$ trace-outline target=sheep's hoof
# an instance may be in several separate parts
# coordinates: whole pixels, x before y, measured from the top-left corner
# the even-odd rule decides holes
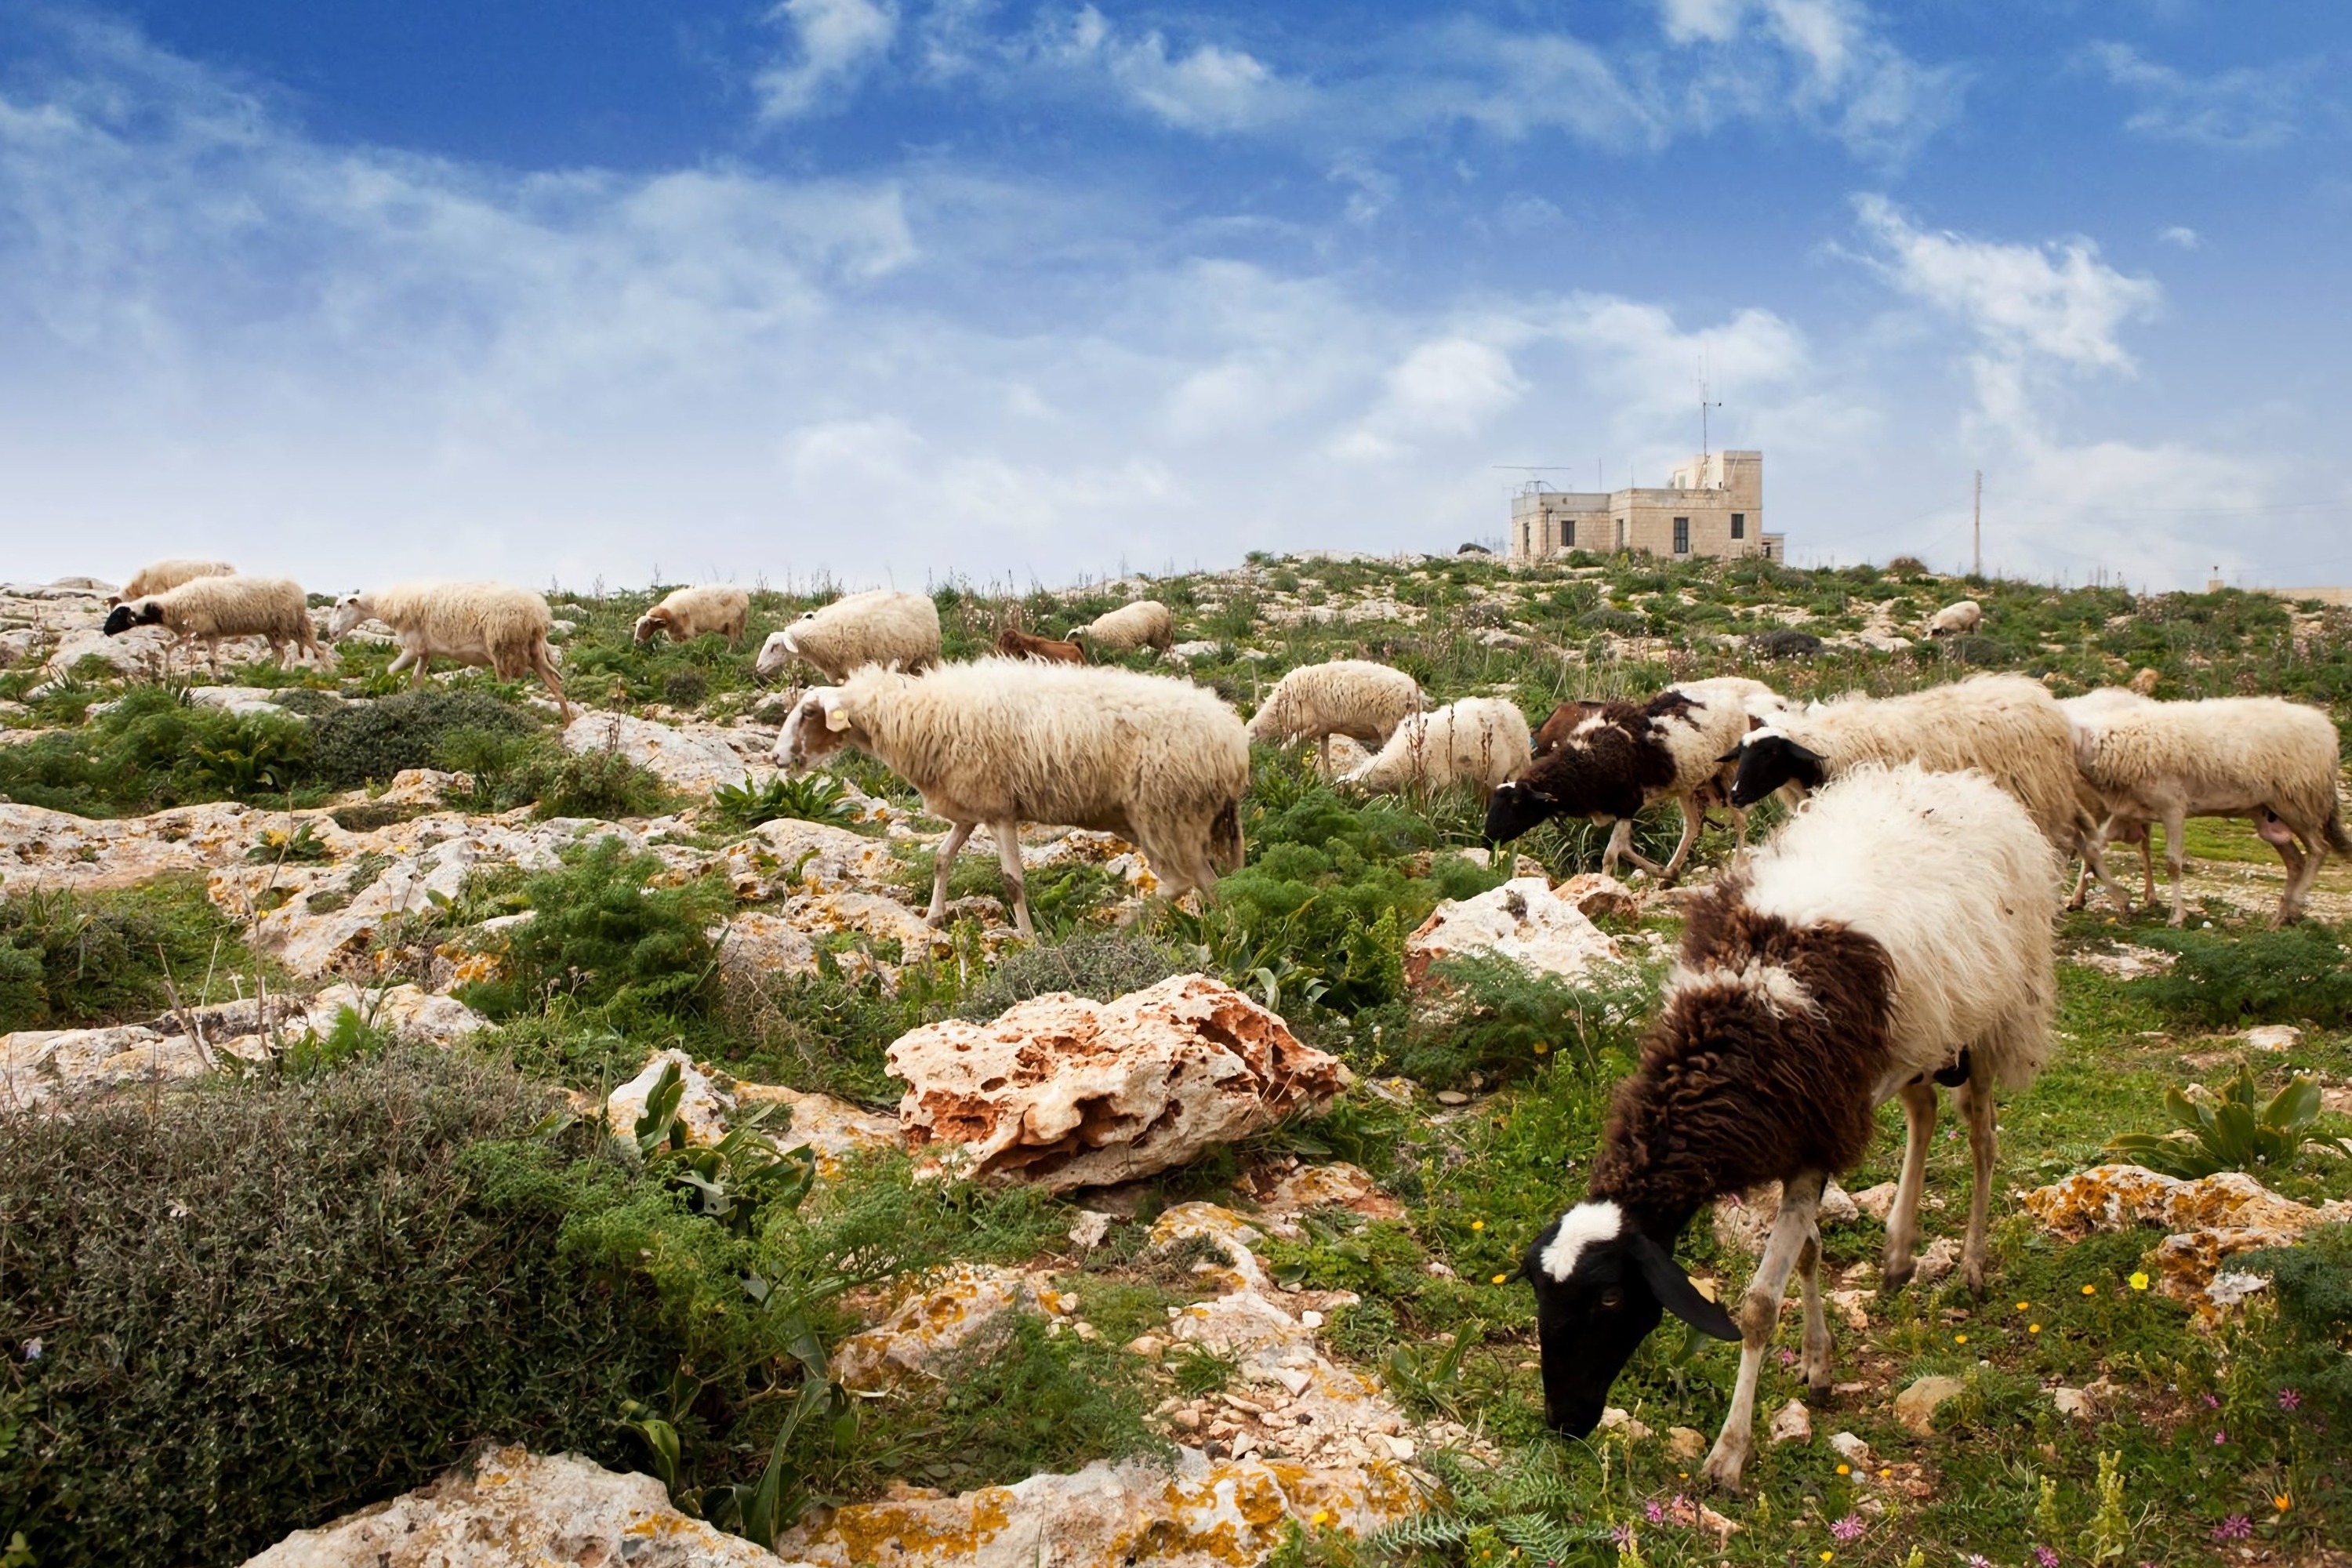
[[[1987,1294],[1984,1261],[1980,1258],[1969,1258],[1964,1261],[1962,1272],[1966,1287],[1975,1299],[1981,1300]]]
[[[935,929],[941,929],[946,924],[944,910],[933,910],[927,912],[925,919],[927,926]]]
[[[1703,1468],[1704,1479],[1713,1487],[1727,1493],[1738,1494],[1742,1491],[1742,1475],[1749,1447],[1745,1441],[1734,1447],[1727,1435],[1718,1438]]]
[[[1885,1290],[1891,1291],[1902,1289],[1912,1279],[1916,1268],[1916,1256],[1906,1256],[1899,1259],[1889,1256],[1883,1260],[1881,1271],[1881,1286]]]

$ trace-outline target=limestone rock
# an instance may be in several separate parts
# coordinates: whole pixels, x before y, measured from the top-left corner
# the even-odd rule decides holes
[[[1759,1257],[1780,1210],[1780,1184],[1772,1183],[1755,1190],[1736,1200],[1729,1196],[1717,1201],[1712,1212],[1715,1234],[1718,1243],[1749,1257]],[[1853,1222],[1860,1215],[1856,1202],[1832,1181],[1826,1185],[1817,1213],[1817,1225],[1822,1227]]]
[[[30,1108],[102,1092],[131,1084],[185,1079],[212,1069],[219,1055],[235,1055],[249,1060],[262,1059],[268,1045],[257,1034],[201,1043],[184,1034],[171,1034],[142,1025],[84,1029],[22,1031],[0,1036],[0,1107]]]
[[[1769,1427],[1769,1439],[1775,1444],[1795,1441],[1810,1441],[1812,1428],[1810,1412],[1801,1401],[1791,1399],[1774,1414]]]
[[[902,1297],[894,1310],[877,1325],[847,1338],[835,1352],[832,1363],[834,1376],[854,1392],[878,1394],[910,1375],[938,1376],[951,1364],[956,1352],[1018,1310],[1044,1310],[1037,1285],[1017,1269],[959,1262],[923,1279]]]
[[[815,947],[807,934],[777,915],[755,910],[736,915],[715,932],[719,986],[730,1002],[740,1005],[793,977],[818,973]]]
[[[851,931],[877,940],[897,942],[905,959],[919,959],[948,939],[927,924],[922,915],[888,897],[871,892],[840,891],[801,895],[789,900],[782,908],[782,918],[798,929],[814,934]]]
[[[1872,1289],[1849,1288],[1828,1290],[1824,1298],[1828,1304],[1838,1311],[1848,1328],[1857,1332],[1865,1331],[1871,1326],[1866,1305],[1875,1298],[1876,1292]]]
[[[736,1096],[715,1081],[712,1070],[698,1065],[683,1050],[673,1048],[655,1052],[636,1077],[613,1090],[604,1107],[607,1123],[617,1137],[634,1138],[636,1121],[644,1115],[650,1096],[667,1065],[677,1065],[684,1088],[677,1109],[677,1122],[685,1128],[688,1143],[713,1144],[725,1136],[736,1107]]]
[[[1654,1435],[1652,1429],[1621,1407],[1605,1406],[1597,1427],[1601,1432],[1622,1431],[1627,1441],[1643,1441]]]
[[[404,1039],[448,1047],[488,1026],[488,1019],[451,997],[431,994],[410,983],[382,989],[340,984],[320,992],[306,1007],[306,1026],[321,1036],[332,1028],[340,1013],[348,1007],[372,1025]]]
[[[1424,985],[1432,963],[1443,958],[1487,952],[1511,958],[1535,972],[1578,979],[1622,957],[1616,945],[1573,904],[1553,893],[1543,877],[1517,879],[1471,900],[1442,902],[1424,923],[1405,940],[1404,967],[1409,984]]]
[[[1703,1433],[1685,1426],[1669,1428],[1666,1438],[1666,1449],[1669,1457],[1685,1463],[1693,1462],[1702,1458],[1708,1450],[1708,1441]]]
[[[108,637],[96,628],[68,630],[61,637],[44,665],[46,669],[57,675],[68,675],[83,658],[96,657],[121,675],[163,671],[167,651],[176,639],[162,626],[135,626],[117,637]],[[224,659],[230,658],[228,650],[252,639],[231,639],[223,643]]]
[[[1638,920],[1642,905],[1639,897],[1614,877],[1596,872],[1577,875],[1555,889],[1556,896],[1576,906],[1588,918],[1608,917],[1626,921]]]
[[[1932,1434],[1935,1412],[1944,1404],[1964,1392],[1967,1385],[1964,1379],[1947,1375],[1928,1375],[1916,1380],[1899,1394],[1894,1403],[1894,1413],[1898,1423],[1916,1436],[1926,1436]]]
[[[2053,1405],[2060,1414],[2072,1418],[2087,1421],[2094,1419],[2096,1414],[2095,1403],[2084,1390],[2061,1385],[2051,1390]]]
[[[739,898],[767,899],[790,890],[815,894],[853,890],[871,892],[888,889],[898,867],[886,840],[865,837],[842,826],[782,817],[760,825],[744,839],[722,851],[723,862]]]
[[[198,685],[188,689],[188,701],[194,706],[220,709],[234,715],[276,717],[305,722],[300,716],[278,705],[268,689],[235,686]]]
[[[539,1568],[554,1563],[629,1564],[629,1568],[790,1568],[767,1550],[677,1511],[658,1480],[642,1474],[614,1474],[577,1455],[535,1456],[517,1446],[482,1454],[469,1476],[459,1471],[400,1498],[355,1511],[322,1528],[298,1531],[248,1561],[245,1568]]]
[[[1072,1475],[1044,1475],[951,1498],[914,1498],[845,1507],[796,1529],[778,1543],[780,1552],[829,1568],[886,1563],[896,1568],[1085,1568],[1145,1563],[1153,1568],[1217,1568],[1262,1561],[1286,1538],[1294,1520],[1303,1525],[1320,1514],[1323,1526],[1361,1535],[1417,1510],[1416,1487],[1408,1471],[1392,1458],[1328,1469],[1255,1458],[1211,1461],[1198,1450],[1185,1449],[1173,1475],[1138,1461],[1117,1467],[1098,1461]]]
[[[914,1030],[888,1047],[888,1068],[910,1084],[899,1110],[910,1146],[964,1144],[971,1176],[1031,1181],[1055,1192],[1131,1180],[1179,1166],[1209,1146],[1245,1137],[1294,1112],[1325,1108],[1349,1079],[1342,1063],[1296,1040],[1279,1017],[1221,981],[1184,974],[1104,1005],[1058,992],[1019,1003],[986,1026],[952,1019]]]
[[[377,802],[389,805],[437,806],[443,805],[452,792],[472,788],[473,780],[467,773],[425,768],[402,770],[394,773],[386,789],[374,798]]]
[[[1288,1170],[1267,1184],[1255,1184],[1260,1207],[1269,1214],[1288,1215],[1313,1207],[1341,1207],[1371,1218],[1394,1219],[1404,1217],[1403,1205],[1379,1190],[1374,1178],[1360,1168],[1344,1162]]]
[[[1896,1182],[1881,1183],[1852,1196],[1858,1212],[1877,1222],[1885,1223],[1890,1215],[1898,1190]]]
[[[769,1121],[764,1129],[780,1149],[807,1145],[816,1157],[818,1175],[828,1180],[838,1175],[843,1159],[866,1150],[902,1147],[904,1139],[896,1118],[871,1112],[831,1096],[778,1086],[738,1081],[732,1090],[739,1107],[772,1103],[787,1110],[788,1118]]]
[[[1866,1441],[1851,1432],[1843,1431],[1832,1435],[1828,1440],[1829,1447],[1857,1471],[1866,1470],[1872,1464],[1872,1452]]]
[[[1958,1266],[1960,1258],[1960,1244],[1955,1237],[1939,1237],[1916,1254],[1913,1282],[1922,1288],[1932,1287],[1949,1276]]]
[[[740,755],[724,739],[620,713],[583,712],[562,731],[562,744],[574,753],[613,749],[650,770],[670,786],[694,795],[709,795],[717,786],[742,787],[750,782],[751,773]]]
[[[2293,1049],[2303,1041],[2303,1030],[2292,1025],[2265,1025],[2248,1029],[2242,1037],[2250,1047],[2273,1053],[2281,1053]]]

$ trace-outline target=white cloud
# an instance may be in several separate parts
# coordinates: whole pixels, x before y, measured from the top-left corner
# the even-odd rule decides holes
[[[2139,105],[2125,121],[2126,130],[2155,139],[2242,150],[2271,148],[2287,142],[2297,133],[2305,108],[2305,92],[2315,62],[2261,68],[2236,67],[2201,79],[2147,58],[2126,44],[2105,42],[2091,47],[2087,57],[2111,84],[2130,93]]]
[[[840,99],[887,52],[898,32],[898,14],[889,0],[783,0],[768,14],[770,22],[789,26],[796,36],[797,58],[760,71],[754,79],[763,119],[775,121],[802,118],[839,105]]]
[[[1064,23],[1045,26],[1034,56],[1065,70],[1099,74],[1118,96],[1169,126],[1210,134],[1257,130],[1294,117],[1307,109],[1312,95],[1305,84],[1284,79],[1246,51],[1206,41],[1185,52],[1174,49],[1157,29],[1127,37],[1091,4]]]
[[[2195,228],[2185,226],[2170,226],[2159,231],[2158,237],[2159,241],[2176,246],[2186,250],[2195,250],[2201,247],[2201,237]]]
[[[1790,113],[1811,121],[1860,156],[1897,162],[1959,115],[1967,75],[1958,67],[1922,65],[1886,37],[1866,8],[1854,0],[1659,0],[1661,29],[1671,43],[1698,58],[1698,64],[1673,61],[1669,76],[1682,84],[1681,114],[1694,127],[1707,128],[1733,117],[1765,120]]]

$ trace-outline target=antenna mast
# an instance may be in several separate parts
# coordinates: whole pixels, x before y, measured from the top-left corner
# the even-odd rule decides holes
[[[1981,470],[1978,469],[1974,476],[1974,497],[1972,510],[1972,575],[1981,576],[1981,501],[1982,481]]]
[[[1703,366],[1701,384],[1700,409],[1702,423],[1702,471],[1705,466],[1705,460],[1711,453],[1708,428],[1708,412],[1711,408],[1722,406],[1721,402],[1709,402],[1709,384]]]

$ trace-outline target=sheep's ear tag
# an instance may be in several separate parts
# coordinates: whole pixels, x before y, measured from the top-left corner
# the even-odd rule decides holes
[[[824,713],[826,727],[829,731],[845,731],[850,728],[851,721],[840,704],[835,700],[820,700]]]
[[[1702,1293],[1667,1251],[1648,1237],[1636,1232],[1631,1247],[1647,1285],[1664,1309],[1701,1331],[1720,1340],[1734,1342],[1743,1339],[1741,1331],[1721,1305]]]

